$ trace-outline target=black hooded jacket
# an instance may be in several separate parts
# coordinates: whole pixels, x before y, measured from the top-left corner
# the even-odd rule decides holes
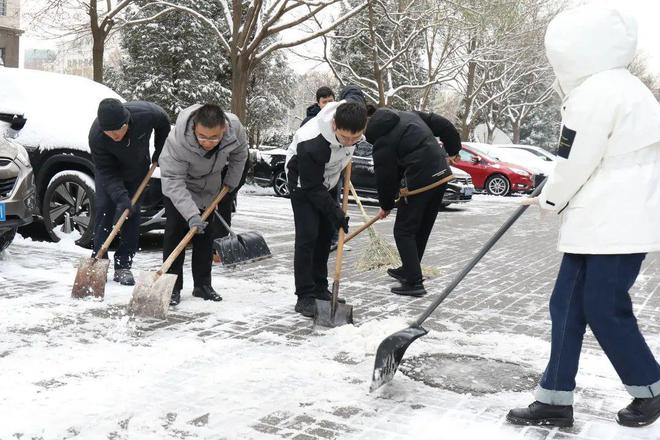
[[[134,181],[145,177],[151,162],[157,161],[170,130],[170,123],[168,115],[160,106],[147,101],[124,102],[124,107],[129,111],[130,115],[127,134],[120,142],[115,142],[103,132],[99,125],[98,118],[94,120],[89,133],[89,144],[95,168],[96,177],[102,180],[108,193],[114,202],[118,202],[127,192],[124,182]],[[149,142],[153,130],[155,151],[153,157],[149,157]]]
[[[380,205],[383,210],[391,210],[399,191],[402,178],[408,190],[418,189],[438,181],[452,174],[446,159],[447,155],[454,156],[461,150],[460,134],[450,121],[436,114],[415,111],[406,112],[380,108],[371,116],[365,133],[367,141],[373,145],[373,157]],[[439,137],[443,144],[444,150],[435,138]]]
[[[306,124],[309,120],[313,118],[320,112],[321,108],[318,103],[308,106],[306,110],[306,116],[300,125],[301,127]]]

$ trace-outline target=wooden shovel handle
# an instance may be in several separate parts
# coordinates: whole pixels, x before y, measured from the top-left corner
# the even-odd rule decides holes
[[[334,281],[337,286],[341,275],[341,270],[343,255],[343,251],[345,239],[345,233],[343,228],[339,228],[339,233],[337,250]],[[342,210],[346,215],[348,207],[348,195],[350,183],[352,166],[350,161],[344,169],[344,181],[342,197]]]
[[[107,238],[97,253],[95,258],[100,259],[105,255],[111,244],[118,234],[121,228],[128,217],[129,213],[129,209],[126,209],[121,215]],[[133,196],[130,203],[135,206],[158,165],[156,162],[152,163],[152,164],[143,180]]]
[[[159,276],[167,272],[176,259],[192,239],[197,232],[197,227],[192,227],[179,244],[171,253],[158,271],[157,273]],[[203,213],[201,217],[204,222],[216,208],[222,199],[230,192],[229,187],[223,185],[223,188]]]

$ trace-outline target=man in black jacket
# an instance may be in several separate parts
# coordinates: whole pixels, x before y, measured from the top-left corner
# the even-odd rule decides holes
[[[301,127],[318,114],[324,106],[331,102],[335,102],[335,96],[333,90],[329,87],[323,86],[316,90],[316,103],[309,106],[306,110],[306,116],[301,123]]]
[[[446,188],[446,184],[452,177],[448,162],[454,163],[461,148],[460,137],[455,127],[446,119],[433,113],[414,112],[402,112],[381,107],[370,117],[366,132],[367,141],[373,145],[373,156],[380,207],[380,219],[387,217],[395,205],[395,200],[399,195],[402,180],[405,187],[403,193],[429,187],[427,191],[407,197],[402,197],[399,203],[394,228],[394,236],[403,267],[388,269],[388,274],[402,284],[390,290],[395,294],[413,296],[424,296],[425,292],[420,264]],[[440,147],[435,137],[439,137],[444,147]]]
[[[294,310],[306,317],[314,316],[315,299],[329,300],[327,265],[332,235],[341,228],[348,232],[348,219],[337,203],[335,192],[342,171],[351,160],[356,143],[362,140],[367,118],[364,96],[356,86],[348,86],[342,93],[342,101],[328,104],[315,118],[297,131],[288,150],[285,166],[293,211],[295,228],[294,272],[297,300]]]
[[[124,285],[134,285],[135,281],[131,271],[132,261],[138,247],[140,216],[140,201],[132,207],[131,198],[146,175],[151,163],[156,162],[170,130],[170,124],[168,116],[162,108],[155,104],[143,101],[130,102],[122,104],[118,99],[107,98],[99,104],[97,116],[91,127],[89,135],[89,144],[95,166],[95,215],[93,257],[97,253],[109,234],[117,214],[129,209],[131,214],[121,229],[121,243],[114,255],[114,280]],[[154,141],[155,151],[150,158],[149,141],[153,131],[155,135]]]

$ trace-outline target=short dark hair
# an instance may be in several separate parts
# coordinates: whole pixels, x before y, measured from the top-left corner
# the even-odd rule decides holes
[[[335,94],[331,88],[326,86],[321,86],[316,92],[316,100],[317,104],[322,98],[332,97],[335,98]]]
[[[365,129],[367,122],[367,110],[365,106],[356,102],[344,102],[337,107],[334,118],[335,124],[337,129],[347,130],[353,133],[359,132]]]
[[[208,128],[212,128],[225,125],[226,119],[225,113],[219,105],[211,103],[206,103],[199,108],[192,114],[194,125],[199,124]]]

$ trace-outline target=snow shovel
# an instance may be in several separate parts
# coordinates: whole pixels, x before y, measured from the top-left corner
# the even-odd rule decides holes
[[[142,274],[135,286],[128,307],[129,313],[141,316],[163,319],[166,317],[172,292],[177,279],[177,275],[166,273],[179,255],[183,252],[188,244],[197,232],[197,227],[192,227],[177,246],[168,257],[157,272]],[[229,193],[229,188],[224,185],[220,192],[202,214],[202,220],[205,221],[211,214],[222,199]]]
[[[476,265],[526,210],[529,206],[521,206],[514,213],[498,230],[464,268],[418,318],[406,328],[389,336],[382,341],[377,349],[370,391],[373,391],[392,380],[407,349],[415,340],[427,334],[427,330],[422,327],[423,323]],[[540,193],[545,181],[539,184],[530,197],[535,197]]]
[[[129,211],[127,208],[121,215],[114,226],[111,232],[95,256],[89,258],[81,259],[72,289],[72,298],[82,298],[88,296],[103,298],[104,296],[110,260],[102,258],[108,250],[112,242],[119,232],[124,223],[128,217]],[[131,201],[132,205],[136,204],[154,172],[157,167],[157,163],[152,163],[151,167],[133,196]]]
[[[332,289],[332,296],[330,301],[321,300],[317,299],[314,317],[314,326],[318,325],[326,327],[335,327],[353,323],[353,306],[346,304],[338,303],[339,288],[345,236],[344,228],[340,228],[339,232],[334,279]],[[344,182],[342,198],[342,210],[346,215],[348,207],[348,194],[350,182],[351,170],[351,163],[349,162],[344,171]]]
[[[228,236],[219,238],[214,240],[213,247],[218,254],[223,265],[229,267],[233,267],[239,264],[252,262],[272,257],[271,252],[264,238],[260,233],[253,231],[237,234],[232,230],[221,215],[215,210],[215,214],[225,228],[230,232]]]

